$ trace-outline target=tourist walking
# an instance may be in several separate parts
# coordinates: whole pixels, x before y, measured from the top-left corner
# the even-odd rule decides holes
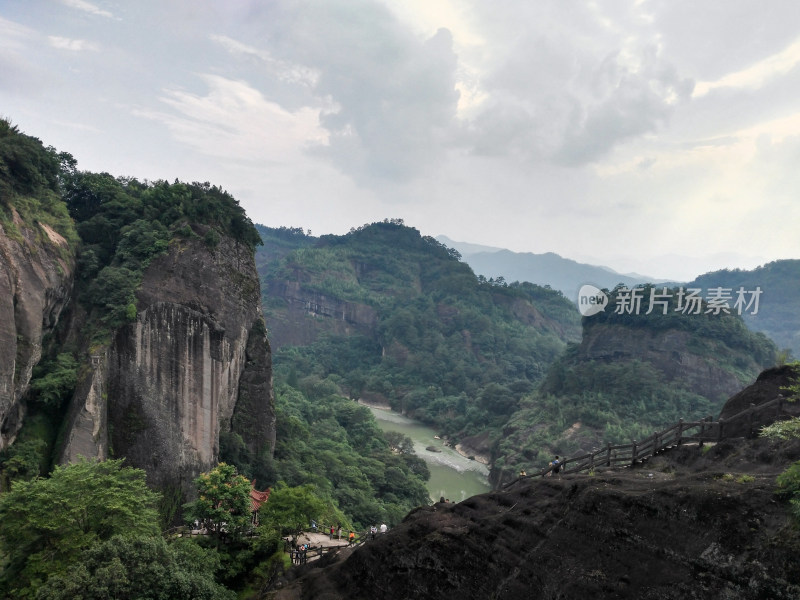
[[[551,468],[550,473],[549,471],[548,476],[552,476],[554,474],[558,475],[560,471],[561,467],[561,463],[557,454],[554,459],[550,464]]]

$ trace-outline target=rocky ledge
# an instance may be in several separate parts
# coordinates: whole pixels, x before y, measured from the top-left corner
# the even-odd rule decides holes
[[[473,497],[457,504],[438,504],[417,509],[389,533],[341,556],[328,566],[307,566],[293,573],[298,578],[276,593],[275,598],[324,600],[374,598],[484,599],[488,598],[569,600],[590,598],[681,599],[787,599],[800,597],[800,571],[797,567],[800,532],[790,524],[787,505],[775,498],[775,476],[800,457],[800,442],[732,439],[711,447],[686,446],[668,451],[640,467],[603,474],[524,479],[506,490]]]

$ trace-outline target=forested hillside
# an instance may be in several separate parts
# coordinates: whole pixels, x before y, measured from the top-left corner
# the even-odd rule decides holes
[[[755,331],[763,332],[773,340],[781,350],[789,349],[795,357],[800,357],[800,278],[800,260],[778,260],[751,270],[733,269],[716,271],[702,275],[692,282],[686,287],[708,289],[720,287],[730,289],[734,295],[741,288],[748,292],[760,289],[758,312],[748,311],[743,314],[744,319],[749,328]]]
[[[302,375],[331,383],[345,396],[382,402],[434,426],[443,433],[458,439],[490,430],[497,432],[515,410],[520,399],[535,387],[570,340],[578,340],[578,312],[560,293],[531,284],[497,284],[479,280],[455,252],[397,221],[369,224],[342,236],[323,236],[309,245],[300,232],[295,236],[298,248],[273,261],[260,261],[265,296],[265,316],[275,349],[276,374],[285,381]]]
[[[559,292],[526,283],[487,282],[458,260],[458,254],[396,221],[355,228],[349,235],[312,238],[299,230],[261,230],[262,237],[283,248],[260,261],[266,318],[276,347],[276,376],[284,382],[307,376],[327,382],[345,396],[383,403],[431,425],[452,440],[491,458],[495,484],[519,471],[540,468],[555,454],[567,454],[611,441],[635,439],[673,421],[716,415],[725,399],[755,378],[762,368],[774,364],[777,349],[764,335],[751,333],[737,314],[705,314],[683,314],[672,301],[665,314],[626,314],[610,309],[583,320],[582,342],[578,344],[577,317],[569,302]],[[611,292],[610,306],[625,288]],[[639,293],[648,298],[651,288],[645,285]]]
[[[615,310],[618,296],[625,291],[619,287],[611,292],[607,310],[583,319],[583,338],[581,344],[573,344],[551,368],[541,386],[522,401],[520,409],[510,420],[496,449],[495,481],[511,477],[523,467],[528,470],[542,468],[554,454],[567,455],[595,449],[607,442],[618,443],[641,439],[681,418],[689,420],[718,415],[726,399],[753,381],[761,370],[775,364],[777,351],[774,343],[761,333],[750,332],[739,315],[709,312],[704,303],[699,314],[686,314],[677,309],[677,294],[672,296],[664,315],[660,308],[646,315],[644,308],[638,315]],[[642,297],[649,297],[650,285],[642,288]]]

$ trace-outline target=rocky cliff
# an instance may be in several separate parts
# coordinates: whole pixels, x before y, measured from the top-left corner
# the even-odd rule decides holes
[[[284,310],[272,312],[270,320],[271,340],[276,349],[285,346],[310,344],[317,340],[322,333],[345,336],[354,333],[373,335],[378,322],[378,313],[374,308],[362,303],[345,301],[314,290],[307,289],[298,281],[273,281],[265,281],[267,296],[271,298],[273,305],[279,302]]]
[[[25,409],[21,400],[29,385],[33,368],[41,358],[43,337],[53,331],[69,299],[75,264],[74,253],[66,239],[49,226],[36,222],[25,222],[12,207],[11,211],[13,232],[8,231],[0,222],[0,349],[0,450],[11,443],[21,425]]]
[[[174,240],[167,254],[156,257],[144,272],[142,284],[137,293],[137,320],[116,331],[107,346],[93,352],[91,368],[83,374],[70,411],[62,461],[73,461],[79,456],[124,456],[132,466],[146,469],[151,484],[191,491],[191,481],[201,472],[214,466],[219,454],[219,432],[232,430],[240,435],[251,452],[272,451],[275,439],[275,415],[273,407],[270,352],[260,307],[259,283],[250,249],[224,236],[214,250],[201,240]]]
[[[708,398],[723,400],[741,389],[742,385],[750,382],[740,380],[737,373],[725,367],[734,360],[738,361],[741,371],[753,376],[763,367],[746,353],[742,352],[733,345],[719,345],[715,348],[697,346],[694,342],[692,332],[678,329],[651,329],[612,324],[600,324],[586,327],[578,355],[582,361],[593,361],[620,362],[636,360],[650,364],[661,373],[667,382],[679,381],[680,386]],[[704,344],[709,347],[713,340],[705,340]],[[724,356],[726,361],[719,360]]]

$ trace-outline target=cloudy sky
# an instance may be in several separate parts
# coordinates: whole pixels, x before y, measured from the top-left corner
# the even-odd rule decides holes
[[[316,234],[341,233],[367,222],[398,216],[425,234],[528,252],[555,252],[574,259],[667,278],[686,279],[716,267],[753,267],[778,258],[800,258],[800,4],[796,1],[566,0],[225,0],[0,0],[0,114],[45,143],[73,154],[81,169],[154,180],[210,181],[233,193],[256,223],[304,227]]]

